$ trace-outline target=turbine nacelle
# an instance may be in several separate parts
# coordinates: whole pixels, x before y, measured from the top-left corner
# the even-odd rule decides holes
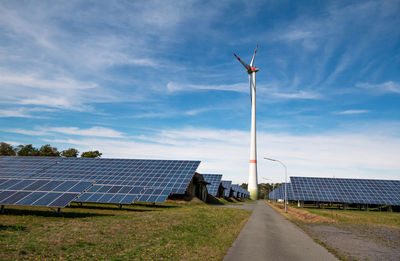
[[[245,68],[249,74],[252,74],[254,72],[258,72],[259,70],[260,69],[253,66],[255,57],[258,47],[258,44],[254,52],[252,59],[250,63],[250,65],[245,63],[246,62],[243,62],[234,52],[234,55],[238,60]]]

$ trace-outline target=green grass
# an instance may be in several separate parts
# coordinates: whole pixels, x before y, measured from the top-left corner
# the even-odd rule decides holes
[[[345,210],[331,209],[304,208],[302,208],[312,214],[318,215],[334,219],[336,222],[348,224],[369,225],[384,226],[400,228],[400,213],[396,212],[389,212],[381,211],[383,212],[373,211]]]
[[[0,260],[32,259],[63,260],[91,259],[124,260],[221,260],[251,213],[247,211],[192,203],[166,203],[155,206],[148,204],[127,206],[120,210],[111,205],[94,205],[66,208],[58,215],[46,208],[6,207],[5,213],[0,215]]]

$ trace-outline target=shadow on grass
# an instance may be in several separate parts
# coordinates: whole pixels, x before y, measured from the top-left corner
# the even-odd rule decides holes
[[[28,229],[24,226],[20,225],[1,225],[0,223],[0,231],[25,231]]]
[[[3,214],[1,215],[6,215],[27,216],[34,216],[49,217],[53,217],[74,218],[83,218],[87,217],[106,216],[114,216],[113,214],[93,213],[70,212],[63,212],[62,209],[60,213],[57,213],[49,209],[50,210],[42,210],[20,209],[5,209]]]
[[[178,208],[182,208],[179,206],[165,205],[161,205],[145,203],[135,203],[132,205],[130,206],[139,206],[149,208],[153,208],[158,209],[156,208],[163,209]]]
[[[131,205],[123,206],[121,207],[123,208],[119,208],[119,206],[109,205],[101,205],[103,206],[95,205],[81,205],[83,206],[77,205],[71,205],[66,208],[73,209],[87,209],[102,210],[121,211],[125,211],[142,212],[146,212],[151,211],[153,210],[143,209],[136,209],[129,206]]]

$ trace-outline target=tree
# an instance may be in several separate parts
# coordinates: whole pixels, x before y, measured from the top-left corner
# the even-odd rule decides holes
[[[18,156],[38,156],[40,155],[40,151],[36,148],[31,145],[33,144],[30,144],[26,145],[20,145],[18,146],[18,150],[17,152]]]
[[[66,157],[77,157],[79,153],[79,151],[77,149],[73,148],[68,148],[70,149],[64,150],[61,152],[61,156]]]
[[[38,155],[43,156],[60,156],[60,152],[58,151],[56,147],[51,147],[51,145],[50,144],[46,144],[41,147],[39,151],[41,153]]]
[[[95,151],[91,151],[83,152],[81,155],[82,158],[100,158],[102,154],[103,153],[101,153],[97,150]]]
[[[15,156],[16,154],[16,149],[11,146],[10,144],[3,142],[1,142],[0,145],[0,156]]]

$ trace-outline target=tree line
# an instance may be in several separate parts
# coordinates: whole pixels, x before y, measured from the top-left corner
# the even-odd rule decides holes
[[[44,145],[39,148],[34,147],[32,144],[24,145],[19,145],[15,147],[9,144],[4,142],[0,142],[0,156],[34,156],[63,157],[78,157],[79,152],[76,148],[71,148],[64,150],[60,152],[56,147],[53,147],[49,144]],[[80,157],[85,158],[97,158],[101,157],[102,153],[97,150],[93,151],[87,151],[81,153]]]
[[[282,185],[281,183],[259,183],[258,186],[258,198],[261,199],[269,199],[269,192],[270,192]],[[243,188],[247,190],[248,184],[246,183],[242,183],[240,186]]]

